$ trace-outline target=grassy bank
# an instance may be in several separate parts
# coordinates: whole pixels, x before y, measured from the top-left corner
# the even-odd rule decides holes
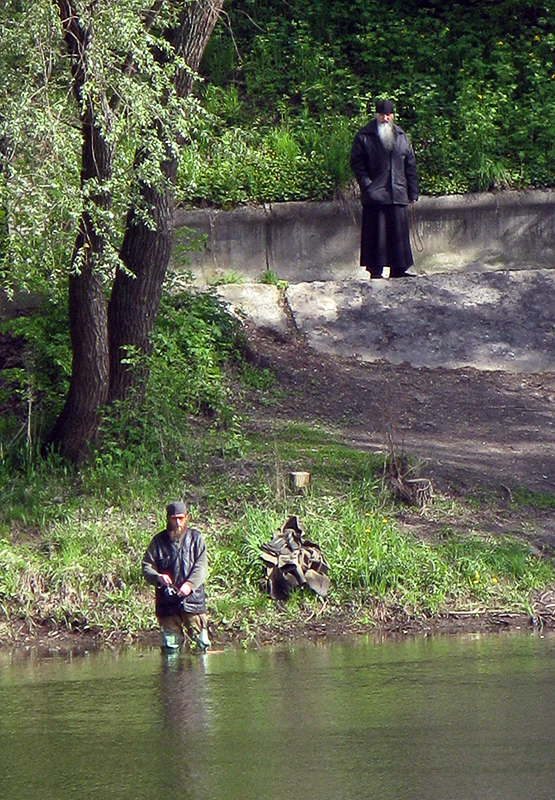
[[[242,436],[241,451],[225,457],[225,441],[196,433],[195,449],[203,455],[200,470],[198,459],[180,463],[178,472],[163,490],[138,470],[122,475],[118,485],[108,485],[101,466],[93,464],[74,480],[57,464],[45,463],[31,475],[22,475],[4,500],[0,539],[0,639],[5,642],[19,631],[66,631],[110,637],[121,634],[135,636],[155,627],[151,589],[142,582],[141,558],[151,536],[163,526],[163,505],[171,498],[187,495],[192,499],[192,523],[204,531],[210,552],[209,607],[216,638],[256,639],[263,630],[292,628],[310,617],[329,622],[348,609],[350,622],[376,628],[394,619],[419,620],[445,614],[492,611],[530,614],[530,592],[553,583],[554,564],[533,554],[513,537],[481,535],[480,529],[461,535],[449,527],[450,510],[437,498],[435,509],[428,512],[446,520],[436,538],[424,541],[402,531],[397,518],[399,509],[384,481],[384,458],[347,448],[330,433],[294,425],[275,430],[272,440],[252,434]],[[258,549],[292,513],[298,514],[307,538],[319,543],[330,565],[331,593],[325,606],[311,593],[295,592],[286,604],[277,606],[260,589],[262,570]],[[313,473],[312,488],[301,495],[288,488],[287,473],[300,465]]]
[[[371,627],[404,626],[456,614],[533,614],[532,594],[554,585],[555,567],[550,555],[531,549],[524,538],[486,532],[484,505],[439,496],[424,510],[413,509],[413,517],[431,522],[425,535],[415,535],[402,523],[408,507],[401,504],[390,480],[392,452],[372,453],[347,446],[334,424],[304,426],[276,413],[285,392],[271,368],[258,368],[239,326],[214,295],[186,291],[165,295],[155,337],[147,397],[139,409],[123,405],[106,409],[98,449],[78,472],[52,454],[46,461],[39,456],[41,439],[67,390],[68,360],[67,324],[59,307],[42,309],[40,313],[8,323],[10,368],[0,373],[0,487],[0,642],[38,632],[75,633],[109,638],[140,635],[155,628],[152,591],[141,578],[141,560],[149,540],[164,525],[164,507],[172,499],[189,498],[192,524],[203,530],[209,547],[208,605],[215,639],[267,640],[313,624]],[[304,589],[279,606],[262,592],[260,548],[292,513],[298,516],[306,538],[319,544],[330,566],[331,591],[325,604]],[[303,494],[289,487],[289,472],[300,469],[311,472],[312,484]],[[552,507],[553,498],[514,491],[510,503]],[[252,398],[264,419],[248,417]]]

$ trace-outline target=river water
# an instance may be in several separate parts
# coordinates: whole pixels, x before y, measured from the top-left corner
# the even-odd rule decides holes
[[[0,799],[5,800],[128,800],[179,798],[183,800],[271,800],[307,797],[322,800],[551,800],[555,797],[555,638],[524,633],[480,636],[423,638],[380,642],[362,636],[342,643],[302,644],[249,651],[212,652],[194,657],[186,654],[169,661],[156,649],[130,648],[122,652],[100,651],[72,657],[0,652]]]

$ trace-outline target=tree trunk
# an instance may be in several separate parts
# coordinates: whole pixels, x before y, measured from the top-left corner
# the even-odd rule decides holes
[[[126,399],[131,388],[135,393],[134,399],[139,405],[143,398],[148,378],[148,368],[145,360],[152,352],[151,335],[154,330],[161,296],[162,287],[170,257],[173,235],[172,219],[173,213],[173,194],[170,190],[162,191],[145,185],[141,187],[142,197],[150,212],[152,227],[146,224],[143,217],[130,210],[120,256],[130,274],[121,269],[117,270],[108,309],[108,327],[110,363],[109,402]],[[128,356],[131,363],[125,363]]]
[[[80,463],[87,454],[90,445],[96,438],[100,420],[99,413],[108,396],[109,364],[106,303],[101,270],[106,241],[99,231],[93,215],[96,209],[108,210],[113,205],[110,194],[101,190],[85,202],[73,255],[68,294],[69,313],[72,350],[72,373],[69,391],[62,411],[44,444],[44,449],[53,448],[75,463]],[[72,3],[65,0],[59,0],[60,16],[65,34],[66,46],[72,62],[73,93],[82,111],[81,118],[82,139],[81,170],[81,187],[85,186],[87,181],[94,179],[101,185],[112,175],[113,150],[106,137],[106,128],[102,129],[96,120],[94,106],[88,98],[83,104],[83,88],[87,78],[87,49],[91,34],[91,26],[79,19]],[[110,125],[107,118],[104,125]]]
[[[151,352],[151,336],[154,331],[163,284],[169,262],[173,238],[174,188],[178,163],[169,155],[171,143],[163,142],[168,153],[168,160],[161,166],[167,182],[164,188],[157,188],[143,183],[140,187],[141,207],[151,210],[148,224],[133,208],[129,214],[120,257],[127,270],[118,269],[109,305],[110,380],[109,401],[121,400],[129,396],[129,390],[133,388],[137,404],[143,399],[149,371],[145,359]],[[183,6],[179,26],[166,32],[166,37],[178,55],[184,59],[190,70],[179,70],[175,83],[177,94],[184,99],[190,93],[193,83],[193,72],[197,72],[204,50],[219,16],[224,0],[195,0]],[[138,364],[123,363],[130,348],[139,360]]]
[[[79,232],[74,249],[73,265],[69,280],[68,297],[72,359],[72,372],[70,386],[64,407],[45,443],[46,448],[52,447],[74,463],[80,463],[86,456],[97,435],[100,421],[100,410],[107,401],[109,381],[109,365],[107,312],[103,277],[99,269],[105,245],[104,239],[98,232],[90,213],[85,209],[82,215]],[[111,151],[87,114],[83,123],[82,182],[92,177],[107,176],[111,163]],[[110,198],[106,194],[90,198],[95,205],[106,208],[110,207]]]
[[[173,241],[173,203],[177,161],[171,152],[176,142],[165,140],[162,125],[156,131],[169,157],[161,167],[166,181],[163,187],[139,183],[139,204],[129,211],[120,256],[126,269],[117,269],[109,305],[106,310],[101,271],[106,244],[95,221],[95,211],[111,207],[111,196],[101,188],[112,176],[113,153],[109,135],[111,108],[105,97],[96,110],[85,92],[92,25],[86,13],[94,14],[94,5],[78,16],[73,0],[54,0],[59,8],[68,53],[71,59],[74,95],[82,111],[81,122],[83,139],[81,183],[95,179],[101,187],[99,192],[86,200],[75,248],[69,287],[70,327],[73,355],[71,384],[65,405],[44,446],[53,447],[75,463],[80,463],[98,434],[101,408],[106,402],[126,398],[133,389],[137,403],[144,395],[148,373],[146,358],[151,354],[151,341]],[[166,39],[191,69],[178,71],[175,81],[176,93],[183,98],[190,93],[193,81],[191,71],[196,72],[206,45],[219,16],[224,0],[174,0],[175,7],[181,9],[178,25],[165,33]],[[153,23],[160,1],[145,20],[145,27]],[[123,69],[133,69],[127,60]],[[106,119],[99,119],[98,113],[105,113]]]
[[[108,367],[107,325],[106,304],[102,281],[94,269],[88,264],[79,274],[71,274],[69,281],[69,297],[70,329],[73,354],[71,383],[64,407],[45,443],[45,448],[53,448],[70,461],[79,464],[88,454],[90,444],[96,439],[100,420],[99,413],[107,398],[109,372]]]

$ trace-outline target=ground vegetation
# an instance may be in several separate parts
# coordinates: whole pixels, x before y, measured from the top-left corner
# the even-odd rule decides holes
[[[348,159],[354,133],[367,121],[377,97],[393,97],[397,103],[397,121],[409,132],[417,154],[421,189],[424,194],[442,194],[554,185],[553,122],[555,115],[554,7],[551,0],[475,0],[468,2],[393,0],[387,3],[304,0],[292,4],[281,0],[234,0],[228,3],[201,65],[205,80],[199,89],[206,115],[206,130],[188,151],[180,169],[180,197],[183,202],[233,205],[241,202],[327,199],[345,192],[351,178]]]
[[[522,474],[506,489],[502,454],[481,479],[469,477],[445,457],[445,442],[455,443],[465,424],[455,416],[440,435],[437,414],[464,382],[468,408],[474,399],[473,422],[479,436],[487,426],[486,384],[494,397],[511,378],[496,374],[471,382],[459,371],[434,371],[434,402],[419,409],[418,420],[438,446],[434,468],[423,454],[404,446],[410,429],[399,398],[409,407],[420,388],[415,374],[392,386],[390,365],[370,365],[311,353],[294,329],[280,338],[246,329],[227,313],[216,296],[173,288],[162,301],[142,419],[123,404],[102,418],[102,445],[78,471],[53,453],[46,461],[33,454],[33,433],[52,388],[30,408],[24,378],[28,369],[23,336],[11,342],[10,372],[4,374],[0,535],[0,640],[4,643],[41,641],[55,647],[75,637],[104,643],[156,638],[152,593],[141,577],[141,559],[151,536],[163,527],[165,502],[179,498],[190,499],[192,523],[205,533],[210,553],[208,589],[212,636],[217,647],[230,641],[253,645],[298,636],[342,635],[362,631],[397,633],[552,626],[553,622],[555,532],[548,525],[555,499]],[[330,567],[331,591],[324,601],[306,589],[292,593],[287,603],[271,601],[263,591],[260,547],[293,514],[297,514],[306,538],[319,544]],[[63,341],[52,322],[44,341],[33,327],[35,386],[46,386],[63,375]],[[290,481],[290,472],[301,469],[311,473],[311,487],[299,492]],[[420,498],[398,491],[417,477],[432,488]],[[525,385],[515,397],[515,410],[529,394]],[[385,403],[390,412],[368,416],[368,408],[379,409]],[[502,450],[499,439],[491,442],[492,453]],[[390,382],[386,403],[382,388]]]

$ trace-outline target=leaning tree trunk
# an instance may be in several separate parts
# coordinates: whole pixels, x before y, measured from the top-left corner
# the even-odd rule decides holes
[[[97,435],[100,420],[99,413],[107,398],[109,367],[107,340],[107,326],[106,303],[101,279],[89,263],[83,266],[79,274],[71,274],[69,281],[69,303],[70,329],[73,355],[70,388],[62,411],[45,442],[45,449],[53,448],[70,461],[79,464],[86,456]]]
[[[111,296],[108,312],[109,321],[110,375],[109,401],[121,400],[129,396],[131,389],[138,404],[144,396],[148,374],[146,359],[151,353],[151,336],[154,330],[165,276],[168,267],[173,239],[174,188],[178,163],[169,155],[171,143],[164,142],[169,158],[162,166],[166,181],[165,188],[157,188],[143,183],[140,187],[141,207],[150,209],[151,217],[147,223],[142,215],[130,210],[120,256],[127,270],[118,269]],[[224,0],[194,0],[185,4],[181,12],[179,26],[166,32],[166,38],[190,69],[178,71],[174,87],[180,97],[185,98],[192,89],[193,73],[197,72],[204,50],[220,14]],[[126,358],[131,350],[133,358]]]
[[[100,411],[107,401],[109,381],[109,362],[106,301],[102,276],[97,266],[105,247],[103,236],[99,235],[90,213],[85,210],[81,216],[80,229],[74,249],[73,266],[69,281],[68,298],[71,342],[72,348],[72,372],[69,390],[63,409],[45,443],[45,448],[54,448],[71,461],[78,464],[86,457],[90,446],[96,439],[100,422]],[[88,120],[83,126],[82,181],[99,176],[99,171],[105,175],[111,161],[111,152],[100,133]],[[110,197],[101,195],[92,199],[97,206],[110,207]]]
[[[109,209],[112,203],[110,193],[101,191],[88,199],[82,214],[73,254],[68,294],[70,329],[72,349],[72,373],[69,391],[63,408],[44,444],[44,449],[53,448],[78,465],[87,454],[90,445],[96,438],[100,423],[99,413],[108,396],[109,363],[106,302],[100,270],[106,242],[94,221],[95,209]],[[92,103],[89,99],[83,104],[83,88],[87,78],[87,52],[92,30],[78,15],[71,0],[57,0],[67,48],[72,64],[73,93],[81,109],[82,148],[81,161],[81,186],[93,178],[101,185],[112,175],[113,150],[107,141],[106,132],[98,123]]]

